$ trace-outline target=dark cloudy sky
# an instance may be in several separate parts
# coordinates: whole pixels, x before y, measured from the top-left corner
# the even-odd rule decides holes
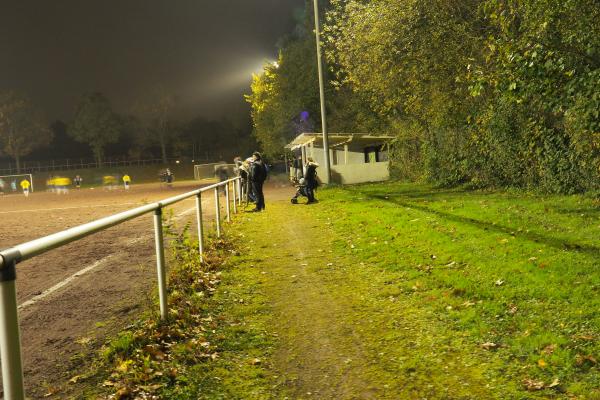
[[[247,90],[252,72],[259,70],[264,59],[275,59],[277,38],[293,30],[294,16],[301,12],[305,0],[0,0],[0,90],[15,89],[27,93],[50,119],[69,119],[80,96],[88,91],[101,91],[109,97],[118,111],[128,111],[134,102],[146,96],[159,85],[178,96],[182,107],[188,114],[215,117],[243,110],[242,93]]]

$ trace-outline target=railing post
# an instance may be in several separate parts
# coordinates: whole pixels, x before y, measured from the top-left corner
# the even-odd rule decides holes
[[[166,273],[165,263],[164,246],[162,226],[162,208],[159,207],[154,213],[155,244],[156,250],[158,285],[159,292],[160,314],[162,320],[166,319],[168,314],[167,303]]]
[[[203,262],[203,229],[202,210],[202,206],[201,204],[202,200],[200,191],[196,197],[197,219],[198,238],[199,246],[199,251],[200,261]]]
[[[0,352],[2,368],[2,382],[4,393],[4,398],[8,400],[21,400],[25,398],[21,354],[20,337],[15,283],[16,277],[16,260],[10,261],[0,269]]]
[[[230,183],[232,183],[233,195],[233,210],[234,214],[237,214],[237,180],[235,180]]]
[[[220,214],[219,193],[219,186],[215,187],[215,197],[216,225],[216,229],[217,237],[221,237],[221,227]]]
[[[240,206],[241,206],[243,201],[244,201],[246,194],[246,190],[245,185],[242,184],[242,180],[240,178]]]
[[[229,186],[229,182],[226,182],[224,186],[225,190],[226,211],[226,218],[227,222],[231,222],[230,207],[230,203]]]

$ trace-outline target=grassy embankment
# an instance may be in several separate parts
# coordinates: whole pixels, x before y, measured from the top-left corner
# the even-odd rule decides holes
[[[546,196],[453,190],[438,190],[425,186],[392,183],[320,191],[321,202],[310,207],[284,203],[268,204],[268,212],[238,217],[229,237],[237,250],[221,251],[222,275],[213,296],[203,298],[198,317],[202,322],[198,338],[178,353],[161,347],[158,355],[133,340],[125,346],[112,344],[109,358],[114,364],[114,381],[130,390],[139,384],[165,398],[382,398],[477,399],[600,398],[600,374],[598,367],[600,324],[600,245],[600,203],[592,198],[580,196]],[[159,375],[140,381],[128,372],[140,363],[140,355],[127,364],[136,350]],[[188,358],[200,350],[201,359]],[[180,366],[182,374],[171,373]]]

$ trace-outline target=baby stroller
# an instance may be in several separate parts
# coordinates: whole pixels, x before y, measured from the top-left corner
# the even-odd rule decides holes
[[[309,198],[307,190],[307,186],[304,178],[301,178],[295,186],[297,190],[295,194],[291,199],[291,203],[294,204],[298,204],[298,198],[302,196],[308,198]]]

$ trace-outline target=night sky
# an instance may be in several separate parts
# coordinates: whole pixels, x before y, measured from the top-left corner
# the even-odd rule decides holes
[[[295,23],[294,16],[301,12],[305,0],[46,0],[3,0],[0,15],[0,90],[12,89],[25,92],[49,119],[69,120],[81,95],[86,92],[99,91],[107,95],[118,112],[128,112],[134,103],[161,87],[179,97],[180,113],[190,116],[200,115],[211,118],[218,118],[226,114],[248,112],[241,95],[248,90],[252,72],[259,71],[264,60],[274,60],[277,52],[275,45],[279,37],[291,31]]]

